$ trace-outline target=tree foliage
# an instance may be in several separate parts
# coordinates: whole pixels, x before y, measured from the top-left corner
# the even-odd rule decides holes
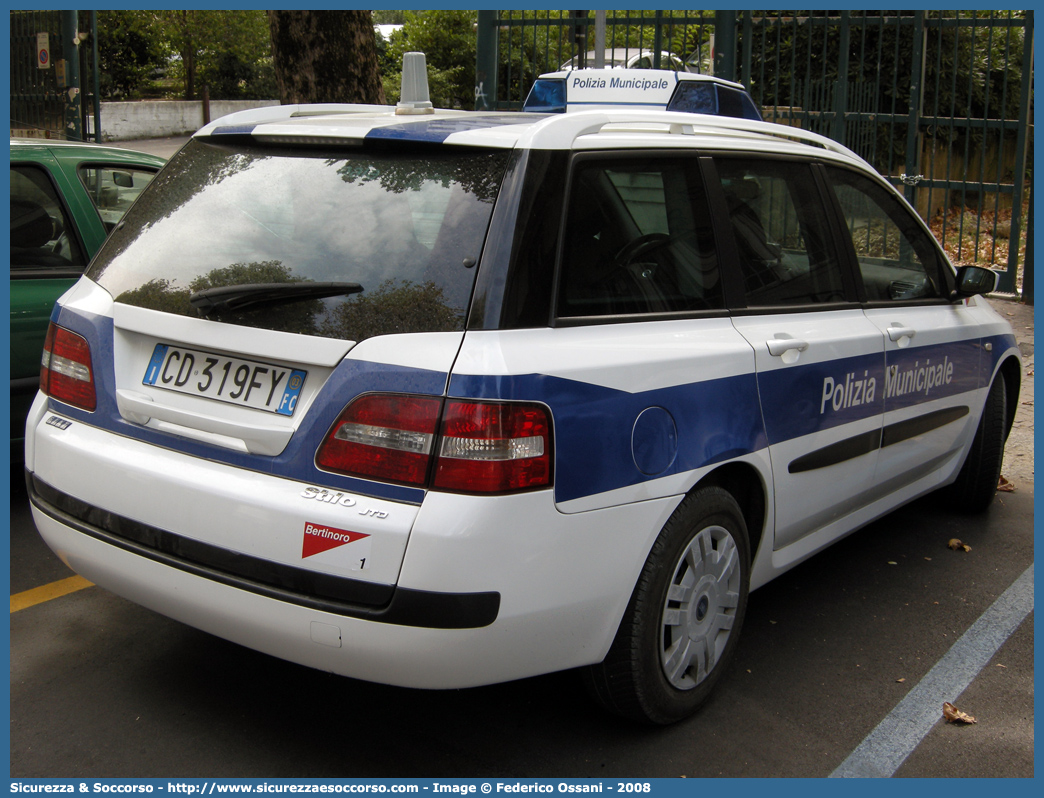
[[[161,10],[149,12],[169,54],[169,73],[183,85],[183,98],[187,100],[197,99],[203,85],[207,85],[212,99],[256,98],[267,94],[270,98],[274,90],[266,19],[262,11],[233,11],[195,10]]]
[[[124,100],[134,98],[148,83],[152,74],[165,64],[163,43],[158,33],[141,12],[121,10],[103,10],[98,12],[98,25],[99,83],[101,95],[109,99]]]
[[[177,97],[189,100],[199,99],[203,85],[207,85],[211,99],[273,99],[276,93],[272,65],[267,16],[261,11],[156,10],[152,11],[100,11],[98,15],[99,68],[101,95],[108,99],[137,99],[147,90],[154,76],[160,74],[178,86]]]
[[[432,102],[436,107],[470,109],[474,108],[477,12],[469,10],[402,11],[403,28],[392,35],[381,67],[386,95],[390,103],[398,101],[401,79],[402,57],[405,52],[421,52],[425,54],[428,68],[429,91]]]
[[[941,12],[901,11],[888,13],[888,25],[881,12],[853,12],[845,76],[839,73],[842,58],[840,29],[834,12],[802,12],[804,16],[755,15],[749,33],[740,33],[738,52],[751,51],[748,87],[761,106],[792,106],[814,114],[834,111],[841,80],[848,95],[847,110],[886,115],[908,116],[919,98],[921,115],[962,119],[1018,119],[1022,79],[1024,28],[1002,24],[1024,16],[1024,12]],[[879,168],[906,151],[905,129],[897,135],[893,125],[879,124],[869,134],[877,143],[859,148],[874,151]],[[928,132],[940,142],[952,146],[969,140],[980,146],[984,138],[983,128],[937,125]],[[922,98],[910,97],[916,52],[914,16],[924,14]],[[998,26],[985,28],[960,23],[986,16]],[[813,128],[830,134],[829,124],[819,127]],[[904,24],[894,24],[896,16]]]

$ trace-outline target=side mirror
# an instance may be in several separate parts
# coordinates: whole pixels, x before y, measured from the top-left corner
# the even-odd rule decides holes
[[[133,188],[134,182],[133,177],[130,173],[117,171],[112,173],[112,178],[115,185],[124,188]]]
[[[961,298],[990,293],[996,290],[999,277],[997,273],[989,269],[977,266],[962,266],[957,269],[955,298]]]

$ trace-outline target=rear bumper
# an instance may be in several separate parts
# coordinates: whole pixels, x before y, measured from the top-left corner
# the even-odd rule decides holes
[[[453,593],[419,590],[345,579],[263,560],[190,539],[108,512],[56,490],[27,471],[26,476],[29,498],[35,514],[43,515],[68,528],[106,544],[175,569],[245,591],[325,613],[391,624],[444,629],[483,627],[495,622],[501,598],[498,592]]]
[[[484,636],[476,636],[473,630],[426,629],[374,622],[327,613],[238,588],[153,560],[103,541],[61,522],[34,505],[32,515],[47,544],[77,573],[127,599],[172,618],[228,640],[283,659],[325,671],[381,683],[422,688],[465,687],[486,681],[480,675],[461,668],[462,655],[474,662],[482,662]]]

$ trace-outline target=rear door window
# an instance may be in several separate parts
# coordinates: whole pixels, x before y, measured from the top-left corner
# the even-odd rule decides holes
[[[99,215],[108,234],[120,220],[140,193],[155,175],[155,170],[148,170],[109,165],[81,165],[78,170],[79,178]]]
[[[748,307],[799,306],[844,301],[846,297],[841,264],[816,183],[809,164],[779,160],[753,160],[746,158],[718,158],[715,165],[724,191],[729,219],[739,258],[739,265]]]
[[[40,167],[28,165],[12,165],[10,169],[11,224],[10,245],[10,262],[12,274],[41,270],[82,270],[86,263],[73,226],[46,171]]]
[[[687,312],[717,309],[723,306],[721,285],[703,188],[693,159],[630,157],[626,159],[581,159],[574,164],[560,270],[558,317],[592,317]]]

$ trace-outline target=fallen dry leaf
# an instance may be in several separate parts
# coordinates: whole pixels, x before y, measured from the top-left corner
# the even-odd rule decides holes
[[[977,723],[975,718],[959,710],[952,703],[945,702],[943,706],[943,714],[948,723],[957,723],[972,724]]]
[[[954,538],[948,542],[948,547],[952,550],[956,551],[958,550],[962,550],[966,552],[970,552],[972,548],[968,545],[964,544],[960,539]]]
[[[906,681],[905,677],[901,678],[899,678],[895,681],[898,683],[902,683]]]
[[[1012,492],[1016,491],[1015,485],[1001,474],[997,487],[997,491]]]

